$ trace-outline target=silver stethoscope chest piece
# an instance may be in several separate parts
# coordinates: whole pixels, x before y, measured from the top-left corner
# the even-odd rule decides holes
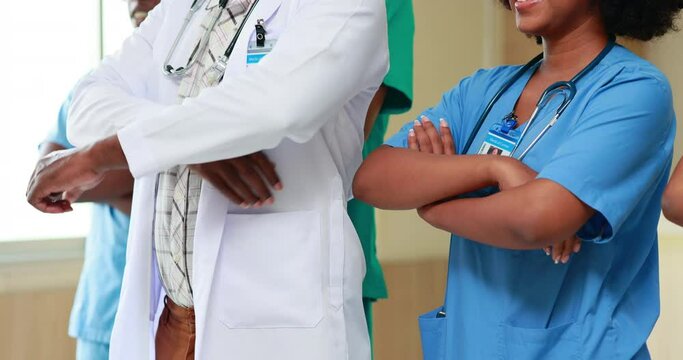
[[[195,13],[201,9],[206,1],[207,0],[194,0],[189,11],[184,20],[183,24],[170,49],[164,62],[163,68],[163,72],[166,76],[175,77],[182,77],[187,74],[196,63],[198,58],[195,56],[191,56],[186,65],[183,67],[174,68],[170,63],[172,58],[176,51],[179,44],[184,36],[189,25]],[[204,36],[209,36],[211,28]],[[194,51],[193,54],[202,53],[198,51]],[[208,42],[202,41],[205,47]],[[215,25],[215,21],[211,22]]]
[[[190,23],[196,12],[202,9],[207,0],[194,0],[177,36],[176,37],[167,55],[163,65],[163,74],[169,77],[178,78],[185,76],[189,73],[199,60],[200,55],[204,53],[209,44],[210,37],[220,18],[222,13],[226,8],[229,0],[219,0],[218,8],[212,7],[208,10],[214,12],[213,17],[210,22],[198,44],[194,49],[185,66],[177,67],[173,67],[170,63],[177,49],[187,30]],[[252,1],[245,17],[228,47],[223,55],[221,55],[209,70],[207,75],[214,80],[209,82],[217,83],[222,77],[227,67],[228,60],[235,46],[237,40],[259,0]]]

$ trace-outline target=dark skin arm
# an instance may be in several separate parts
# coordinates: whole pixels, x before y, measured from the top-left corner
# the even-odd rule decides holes
[[[376,120],[379,115],[384,103],[388,89],[385,85],[381,85],[372,100],[369,107],[364,126],[364,137],[366,141],[368,139]]]
[[[48,213],[61,213],[73,210],[70,206],[86,192],[97,187],[105,179],[106,175],[116,171],[128,171],[128,164],[117,136],[114,135],[83,148],[53,153],[40,159],[32,176],[27,191],[27,201],[38,210]],[[219,161],[207,164],[192,166],[204,179],[210,182],[228,198],[245,207],[256,207],[273,202],[270,190],[266,184],[277,190],[283,188],[274,170],[275,166],[263,154],[258,153],[237,158]],[[55,201],[53,196],[64,193],[63,199]]]
[[[355,197],[378,208],[394,210],[414,209],[454,196],[496,184],[491,172],[493,158],[486,156],[441,156],[445,152],[442,147],[437,147],[436,151],[429,145],[420,151],[414,151],[410,149],[401,149],[383,146],[371,154],[364,162],[354,178],[353,189]],[[415,132],[415,139],[432,136],[433,143],[439,135],[435,131],[431,131],[434,127],[431,121],[423,119],[424,127],[431,130],[427,132]],[[473,174],[473,176],[460,176],[460,174]],[[452,150],[452,145],[445,147]]]
[[[519,187],[483,198],[455,200],[420,208],[418,212],[423,219],[434,226],[466,238],[474,239],[482,243],[509,249],[536,249],[550,246],[573,237],[579,229],[594,214],[593,210],[560,185],[548,180],[541,179],[532,181]]]
[[[665,190],[662,201],[662,208],[664,216],[673,223],[683,226],[683,161],[679,161]]]
[[[109,172],[96,187],[82,193],[76,202],[89,202],[106,203],[126,214],[130,215],[132,198],[133,186],[134,181],[130,173],[126,170],[118,170]],[[59,144],[48,142],[41,147],[41,157],[55,151],[66,149]]]
[[[421,124],[417,121],[408,138],[409,150],[385,147],[381,156],[392,160],[394,167],[385,168],[378,162],[366,162],[356,176],[354,191],[368,187],[355,195],[363,200],[387,205],[429,202],[429,205],[419,206],[419,214],[428,222],[438,228],[485,243],[500,247],[515,249],[544,249],[556,263],[568,261],[571,253],[580,251],[580,242],[574,235],[578,229],[594,212],[559,185],[548,181],[536,180],[537,173],[515,159],[497,156],[441,156],[454,154],[454,144],[445,121],[441,121],[440,134],[429,119],[423,118]],[[440,201],[451,197],[476,189],[468,189],[478,182],[488,185],[498,185],[502,193],[487,198]],[[478,172],[449,172],[439,167],[461,167],[463,158],[468,158],[475,162],[485,163]],[[430,159],[424,155],[432,155],[431,159],[438,159],[442,163],[432,163],[423,168],[416,162]],[[567,203],[577,209],[562,207],[552,208],[557,212],[548,212],[546,207],[552,207],[559,203]],[[563,215],[560,221],[548,222],[548,217]],[[576,217],[566,218],[563,211],[568,211]],[[379,177],[378,167],[383,168],[383,176]],[[496,219],[496,227],[491,227],[491,219]],[[463,166],[460,171],[472,171]],[[429,179],[421,174],[430,173]],[[410,152],[417,155],[422,157],[409,156]],[[406,173],[413,178],[406,179]],[[434,202],[430,200],[443,196]],[[521,217],[525,221],[515,221]]]

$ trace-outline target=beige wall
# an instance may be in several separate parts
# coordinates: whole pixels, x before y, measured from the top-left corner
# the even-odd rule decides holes
[[[651,43],[646,46],[646,57],[665,73],[669,79],[673,90],[675,110],[679,117],[683,119],[683,33],[673,33],[667,35],[660,39]],[[677,141],[675,154],[675,159],[679,159],[683,153],[683,126],[679,125],[677,131]],[[683,26],[683,21],[679,21],[679,27]]]
[[[493,1],[447,0],[435,0],[431,1],[414,1],[416,21],[415,56],[415,96],[413,110],[406,114],[392,118],[388,133],[394,133],[402,124],[415,118],[421,110],[438,103],[443,93],[455,85],[462,78],[470,74],[485,64],[493,65],[500,61],[502,38],[497,35],[503,12]],[[446,234],[433,229],[419,221],[414,211],[396,212],[379,211],[377,221],[382,233],[379,239],[378,247],[383,260],[421,259],[442,258],[447,256],[448,243]]]

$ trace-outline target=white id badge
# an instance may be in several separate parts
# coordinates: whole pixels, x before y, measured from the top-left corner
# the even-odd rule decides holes
[[[478,153],[479,154],[487,154],[507,156],[511,155],[517,143],[519,136],[515,136],[517,132],[513,130],[507,133],[507,134],[500,131],[500,125],[496,123],[489,131]]]
[[[248,48],[247,55],[247,67],[249,67],[257,64],[266,56],[271,52],[275,45],[277,41],[276,39],[267,39],[263,47],[258,47],[256,41],[250,41]]]

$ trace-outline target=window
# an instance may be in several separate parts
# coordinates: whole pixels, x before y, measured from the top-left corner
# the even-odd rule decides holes
[[[132,30],[127,15],[127,2],[120,0],[103,0],[102,4],[92,0],[42,1],[38,10],[27,10],[24,2],[8,2],[0,18],[0,36],[3,49],[0,61],[5,86],[0,87],[0,95],[2,107],[5,141],[0,185],[4,194],[3,204],[0,208],[0,241],[74,237],[86,235],[89,225],[89,206],[85,204],[75,205],[73,213],[61,215],[49,215],[40,213],[26,203],[24,195],[27,184],[37,158],[37,146],[55,124],[60,105],[79,78],[97,64],[103,47],[105,53],[111,53]],[[104,30],[100,32],[100,20]]]

